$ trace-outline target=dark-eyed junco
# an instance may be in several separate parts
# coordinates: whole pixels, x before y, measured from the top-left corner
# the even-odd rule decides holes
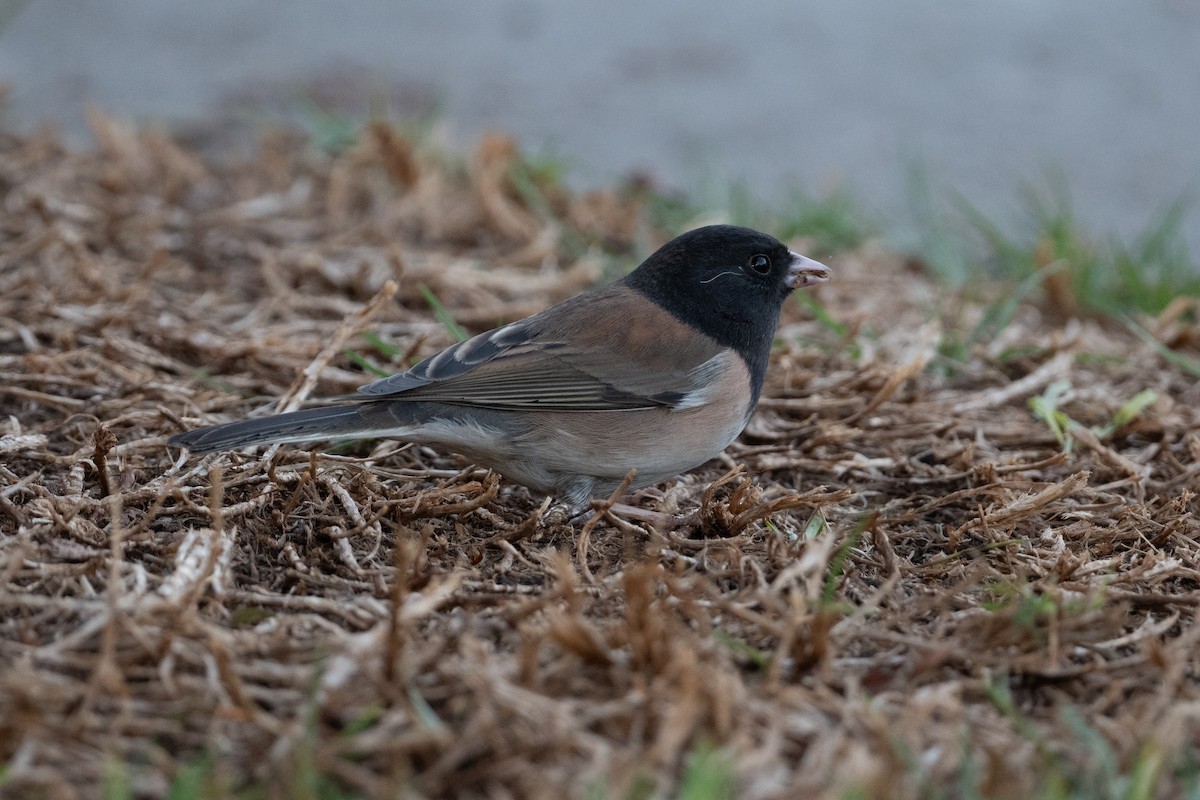
[[[634,488],[661,482],[715,457],[742,432],[759,398],[782,305],[792,290],[829,279],[828,267],[795,253],[773,237],[742,227],[715,225],[690,231],[665,244],[630,274],[612,284],[587,291],[532,316],[448,347],[404,372],[363,386],[354,401],[204,428],[174,436],[169,442],[196,452],[233,449],[256,444],[344,438],[391,437],[445,448],[541,493],[552,494],[578,508],[593,495],[608,495],[636,468]]]

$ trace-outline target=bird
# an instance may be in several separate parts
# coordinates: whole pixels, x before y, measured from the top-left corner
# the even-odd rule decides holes
[[[744,430],[762,394],[769,356],[783,304],[793,290],[830,280],[829,267],[795,252],[773,236],[736,225],[711,225],[690,230],[667,242],[621,279],[583,292],[524,319],[479,334],[444,349],[403,372],[363,385],[355,394],[330,405],[205,427],[171,436],[169,443],[196,453],[237,449],[253,445],[353,438],[395,438],[447,450],[579,510],[592,498],[612,495],[634,470],[627,491],[665,482],[719,455]]]

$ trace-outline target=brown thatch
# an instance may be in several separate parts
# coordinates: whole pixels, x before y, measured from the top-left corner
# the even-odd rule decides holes
[[[0,794],[98,797],[102,780],[148,798],[186,784],[217,796],[258,785],[269,796],[327,796],[332,786],[370,796],[661,797],[728,777],[740,798],[1027,796],[1054,779],[1087,797],[1132,784],[1164,798],[1196,786],[1198,719],[1200,387],[1124,327],[1091,320],[1059,324],[1027,304],[996,339],[975,344],[964,363],[943,358],[940,345],[983,313],[981,303],[949,296],[901,259],[869,247],[832,257],[836,280],[817,291],[836,326],[788,306],[759,415],[722,459],[636,500],[645,509],[700,513],[697,525],[663,533],[607,514],[582,530],[564,523],[537,498],[447,454],[387,441],[317,454],[294,448],[177,462],[163,444],[171,433],[285,402],[345,393],[367,379],[347,349],[396,369],[451,342],[420,289],[424,285],[471,331],[526,315],[596,282],[662,239],[635,191],[580,194],[512,179],[516,152],[504,137],[488,137],[461,168],[379,125],[338,158],[319,157],[288,135],[268,137],[253,164],[204,163],[157,133],[132,131],[95,114],[96,150],[75,153],[47,135],[0,140]],[[1160,339],[1197,356],[1196,301],[1148,324]],[[1026,402],[1061,380],[1071,452]],[[1158,398],[1131,422],[1104,429],[1124,403],[1146,388]],[[398,348],[394,356],[359,336],[367,330]]]

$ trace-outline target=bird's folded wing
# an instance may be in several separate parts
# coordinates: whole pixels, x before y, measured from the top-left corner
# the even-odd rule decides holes
[[[691,408],[704,402],[714,375],[732,354],[710,341],[668,354],[659,349],[621,347],[629,335],[626,328],[588,337],[588,342],[570,344],[523,322],[481,334],[438,353],[405,372],[362,387],[359,392],[370,399],[428,401],[513,410],[614,411],[661,407]]]

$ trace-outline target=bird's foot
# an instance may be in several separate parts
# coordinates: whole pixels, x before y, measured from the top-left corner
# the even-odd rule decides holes
[[[680,515],[654,511],[621,502],[615,503],[605,502],[594,508],[579,513],[570,518],[569,524],[575,527],[585,524],[598,515],[610,513],[620,520],[643,523],[660,532],[667,532],[695,524],[698,520],[698,512]]]

